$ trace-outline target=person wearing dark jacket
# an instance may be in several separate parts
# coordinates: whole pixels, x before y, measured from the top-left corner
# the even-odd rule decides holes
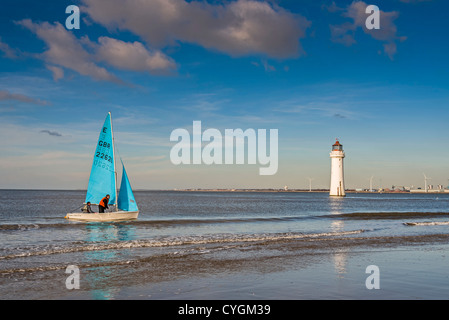
[[[85,206],[83,207],[82,211],[85,213],[94,213],[92,209],[91,208],[91,202],[87,202]]]
[[[104,213],[105,211],[103,210],[108,209],[109,209],[108,204],[110,197],[110,196],[108,193],[100,202],[98,208],[99,206],[99,213]]]

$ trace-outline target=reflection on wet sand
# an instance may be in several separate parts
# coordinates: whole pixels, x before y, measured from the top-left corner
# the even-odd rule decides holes
[[[90,293],[93,299],[101,300],[112,299],[119,293],[120,289],[109,284],[110,279],[113,277],[114,267],[101,264],[116,261],[121,258],[126,257],[129,250],[121,249],[120,251],[116,250],[108,250],[88,251],[84,253],[86,260],[91,263],[98,266],[88,268],[84,271],[85,275],[82,281],[91,288]],[[102,242],[129,241],[135,239],[135,231],[133,226],[117,223],[94,223],[86,225],[86,242]]]
[[[335,247],[333,256],[335,269],[337,273],[337,276],[342,278],[346,272],[346,264],[348,251],[348,247],[339,247],[341,248],[336,248]],[[343,230],[344,222],[342,221],[333,221],[331,224],[331,228],[333,232],[340,232]]]
[[[333,257],[334,265],[338,278],[344,278],[344,274],[346,274],[346,268],[347,254],[349,249],[346,247],[338,247],[334,249]],[[331,215],[338,215],[342,214],[343,206],[345,199],[341,198],[329,197],[330,204],[331,210]],[[340,232],[344,231],[344,221],[340,220],[336,220],[331,222],[331,228],[332,232]]]

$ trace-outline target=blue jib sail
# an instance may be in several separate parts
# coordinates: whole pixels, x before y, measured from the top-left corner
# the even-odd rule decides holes
[[[120,210],[129,211],[138,211],[137,203],[136,203],[132,190],[131,186],[129,182],[127,174],[124,166],[122,161],[123,170],[122,173],[122,177],[118,199],[118,207]]]
[[[116,202],[116,184],[115,169],[113,140],[111,116],[109,112],[100,133],[97,145],[95,152],[85,201],[94,204],[99,204],[102,198],[108,194],[110,195],[109,204],[114,205]]]

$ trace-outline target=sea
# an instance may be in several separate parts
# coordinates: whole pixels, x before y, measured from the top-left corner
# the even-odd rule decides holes
[[[83,223],[66,220],[63,216],[81,207],[86,191],[38,190],[0,190],[0,300],[209,300],[231,300],[386,299],[449,299],[449,194],[373,193],[349,193],[343,198],[335,198],[320,192],[134,191],[140,213],[137,221]]]

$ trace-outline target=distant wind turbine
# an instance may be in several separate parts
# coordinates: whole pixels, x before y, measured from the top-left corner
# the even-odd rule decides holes
[[[307,178],[309,181],[309,192],[313,191],[312,190],[312,180],[315,180],[312,178]]]
[[[370,180],[369,178],[370,182],[370,189],[369,190],[370,192],[373,191],[372,183],[374,176],[371,176]]]
[[[428,192],[427,187],[427,180],[431,180],[431,178],[428,178],[423,172],[425,184],[425,192]]]

